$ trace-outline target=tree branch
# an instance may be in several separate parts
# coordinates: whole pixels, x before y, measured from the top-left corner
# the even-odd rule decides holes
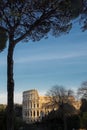
[[[0,29],[1,29],[7,32],[8,34],[9,31],[5,28],[1,26],[0,25]]]
[[[32,30],[36,29],[34,28],[38,26],[43,22],[41,21],[43,21],[49,17],[51,16],[49,15],[52,15],[55,11],[56,10],[51,10],[51,11],[46,13],[45,15],[45,13],[43,14],[42,15],[39,19],[35,21],[35,23],[31,25],[30,29],[27,31],[26,32],[25,34],[24,34],[19,38],[14,41],[15,45],[16,44],[25,38],[26,38],[27,35],[31,34]]]

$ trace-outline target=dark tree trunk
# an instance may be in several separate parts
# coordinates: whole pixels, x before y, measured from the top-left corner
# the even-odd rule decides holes
[[[13,42],[12,37],[10,37],[9,40],[8,54],[7,57],[7,130],[14,130],[14,86],[13,71],[13,53],[15,45],[14,47],[14,40]]]

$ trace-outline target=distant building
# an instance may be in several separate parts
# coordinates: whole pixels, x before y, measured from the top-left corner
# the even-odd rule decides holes
[[[47,115],[52,109],[48,107],[47,109],[44,105],[47,101],[48,103],[48,97],[44,96],[39,96],[38,92],[36,91],[38,90],[30,90],[28,91],[24,91],[23,94],[23,111],[22,109],[23,120],[27,122],[27,123],[31,123],[35,121],[39,121],[43,118],[41,117],[44,117],[46,113]]]
[[[47,96],[39,96],[38,91],[34,89],[35,90],[31,90],[25,91],[23,93],[23,105],[22,105],[23,107],[22,112],[23,120],[27,123],[32,123],[36,121],[39,121],[46,115],[51,111],[54,109],[55,109],[57,108],[53,108],[50,106],[45,105],[49,102],[49,97]],[[69,97],[69,99],[72,103],[73,106],[77,109],[79,109],[81,104],[80,102],[74,100],[76,99],[73,97]]]

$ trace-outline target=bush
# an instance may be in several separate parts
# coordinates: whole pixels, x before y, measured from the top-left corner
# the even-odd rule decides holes
[[[0,111],[0,130],[6,130],[6,112],[4,111]]]
[[[82,117],[81,115],[80,120],[81,128],[87,128],[87,112],[83,112]]]
[[[80,128],[80,117],[78,115],[74,115],[72,116],[71,116],[67,118],[67,126],[68,130],[72,130],[73,128],[78,129]]]

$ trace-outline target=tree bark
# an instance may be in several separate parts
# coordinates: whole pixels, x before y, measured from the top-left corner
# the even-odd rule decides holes
[[[9,39],[8,53],[7,58],[7,130],[14,130],[14,86],[13,71],[13,55],[15,44],[14,46],[14,41],[12,39],[12,35]]]

